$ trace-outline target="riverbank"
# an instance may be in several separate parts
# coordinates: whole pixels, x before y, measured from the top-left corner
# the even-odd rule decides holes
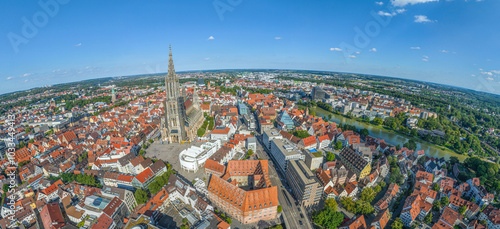
[[[314,111],[316,115],[324,118],[327,117],[331,114],[332,118],[331,117],[330,121],[340,124],[340,123],[352,125],[359,129],[368,129],[370,136],[381,139],[383,139],[389,144],[394,146],[398,145],[402,146],[410,139],[414,140],[417,144],[417,150],[424,150],[427,156],[438,158],[444,158],[447,160],[453,156],[458,158],[462,163],[469,156],[460,154],[459,154],[445,147],[436,145],[425,141],[419,138],[414,137],[400,134],[393,130],[387,129],[382,126],[374,125],[370,123],[362,122],[333,113],[325,110],[319,107],[309,107],[309,112]],[[299,105],[299,108],[305,108],[305,106]]]

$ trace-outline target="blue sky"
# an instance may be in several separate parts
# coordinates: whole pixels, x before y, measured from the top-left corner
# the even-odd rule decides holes
[[[399,0],[381,1],[359,0],[299,1],[231,0],[181,1],[150,1],[146,4],[138,1],[98,1],[43,0],[39,1],[0,1],[0,94],[41,86],[94,78],[163,72],[167,71],[168,45],[172,44],[176,71],[195,70],[253,68],[302,69],[362,73],[413,79],[451,85],[500,94],[500,0]]]

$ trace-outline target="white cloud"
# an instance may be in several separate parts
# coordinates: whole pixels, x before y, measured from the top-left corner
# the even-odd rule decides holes
[[[395,11],[399,14],[406,12],[406,9],[398,9]]]
[[[274,39],[278,40],[282,39],[282,37],[275,37]]]
[[[415,15],[415,19],[414,22],[419,23],[435,22],[434,20],[430,20],[427,16],[423,15]]]
[[[429,59],[429,57],[425,55],[423,57],[427,59]]]
[[[377,52],[377,49],[375,48],[373,48],[368,51],[372,52]]]
[[[207,39],[209,40],[213,40],[216,39],[212,36],[211,36]]]
[[[449,53],[449,51],[447,50],[441,50],[442,53]]]
[[[491,72],[495,74],[500,74],[500,70],[492,70]]]
[[[378,12],[379,15],[382,16],[392,17],[398,15],[396,14],[400,14],[406,12],[406,9],[398,9],[396,10],[391,12],[379,11]]]
[[[396,6],[401,7],[408,5],[420,4],[421,3],[436,2],[440,0],[391,0],[392,5]]]
[[[210,58],[206,57],[208,58],[203,58],[206,60],[210,60]]]
[[[419,47],[410,47],[410,49],[418,50],[422,49]]]
[[[330,48],[330,51],[342,51],[342,49],[338,48]]]
[[[24,82],[25,82],[25,83],[29,81],[27,78]]]
[[[380,11],[377,13],[381,16],[385,16],[390,17],[398,15],[394,12],[390,13],[388,12]]]
[[[379,5],[383,5],[385,3],[381,2],[375,2],[375,4]]]
[[[360,52],[358,51],[356,52],[354,53],[356,54],[360,54]]]
[[[26,73],[20,76],[22,78],[27,77],[33,74],[31,73]]]
[[[74,46],[78,47],[82,45],[82,43],[79,43],[75,45]]]
[[[430,60],[424,58],[423,60],[422,58],[422,61],[427,62]]]
[[[491,77],[488,77],[484,79],[492,81],[495,80]]]
[[[350,55],[347,57],[352,58],[358,58],[354,55]]]
[[[14,78],[11,76],[9,77],[7,77],[6,80],[9,80]]]
[[[493,72],[481,72],[481,74],[491,76],[493,76]]]

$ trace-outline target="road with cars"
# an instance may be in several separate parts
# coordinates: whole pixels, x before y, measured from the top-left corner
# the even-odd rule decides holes
[[[263,159],[268,160],[269,164],[269,174],[271,181],[273,185],[278,187],[278,198],[279,202],[282,207],[282,212],[284,221],[287,228],[304,228],[313,229],[309,219],[304,208],[300,206],[298,206],[296,201],[291,194],[291,189],[288,187],[285,176],[276,170],[276,166],[274,166],[274,159],[270,157],[270,153],[263,145],[261,136],[256,136],[258,142],[256,152],[259,158]]]

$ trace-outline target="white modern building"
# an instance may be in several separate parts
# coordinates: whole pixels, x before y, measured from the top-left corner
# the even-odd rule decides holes
[[[200,166],[202,166],[208,158],[210,158],[215,152],[221,148],[221,140],[217,140],[212,142],[207,142],[201,145],[200,147],[194,146],[184,150],[180,153],[179,158],[180,164],[182,169],[196,172]]]
[[[278,132],[280,131],[276,129],[272,129],[268,130],[264,130],[262,140],[265,148],[269,150],[271,149],[271,141],[275,139],[283,139],[282,135]]]
[[[271,141],[271,149],[270,151],[272,156],[275,160],[277,163],[278,167],[282,172],[286,172],[286,167],[289,160],[305,160],[305,155],[299,151],[295,145],[288,140],[286,139],[275,139]]]

